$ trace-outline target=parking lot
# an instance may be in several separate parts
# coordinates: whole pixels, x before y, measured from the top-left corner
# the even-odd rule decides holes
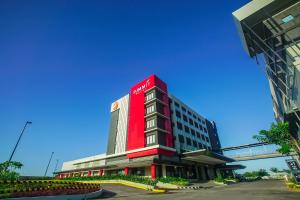
[[[240,183],[232,185],[226,186],[217,186],[209,189],[191,190],[182,190],[170,191],[167,193],[155,193],[143,190],[133,188],[121,185],[114,185],[106,184],[102,186],[105,190],[103,195],[100,199],[131,199],[135,200],[140,199],[192,199],[219,200],[217,199],[224,200],[272,200],[276,199],[281,200],[300,200],[300,193],[292,192],[287,189],[283,181],[256,181],[258,182],[244,183]]]

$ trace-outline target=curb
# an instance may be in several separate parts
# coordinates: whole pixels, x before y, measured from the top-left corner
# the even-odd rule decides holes
[[[151,186],[139,183],[129,182],[131,181],[117,180],[112,181],[106,180],[108,181],[90,181],[86,183],[93,183],[93,182],[101,184],[119,184],[131,187],[145,190],[154,192],[159,193],[163,193],[167,191],[162,189],[157,189],[153,187],[155,186]],[[86,182],[82,181],[80,181],[84,183]]]

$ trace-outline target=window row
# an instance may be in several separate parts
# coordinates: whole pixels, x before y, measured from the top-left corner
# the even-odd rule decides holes
[[[193,136],[197,136],[199,139],[201,136],[202,140],[209,142],[208,136],[207,138],[206,136],[202,134],[197,131],[194,130],[194,129],[187,127],[189,126],[184,125],[181,123],[177,121],[177,127],[179,130],[183,130],[184,127],[184,131],[187,133],[189,133],[193,135]]]
[[[201,149],[210,149],[210,147],[209,147],[204,144],[203,144],[191,139],[192,138],[185,137],[181,135],[179,135],[179,142],[183,144],[186,143],[187,145],[195,147]]]
[[[197,128],[197,129],[201,129],[200,130],[205,132],[206,133],[207,133],[207,129],[200,124],[199,124],[195,121],[193,119],[189,118],[184,114],[180,115],[182,114],[177,110],[176,111],[176,117],[181,119],[182,117],[183,121],[187,122],[191,125]]]
[[[198,117],[190,111],[185,108],[186,107],[181,106],[180,105],[180,104],[175,101],[175,103],[174,101],[175,107],[180,108],[181,107],[181,109],[183,112],[187,112],[189,116],[192,116],[196,121],[197,119],[199,123],[205,124],[205,120],[203,120],[199,117]]]

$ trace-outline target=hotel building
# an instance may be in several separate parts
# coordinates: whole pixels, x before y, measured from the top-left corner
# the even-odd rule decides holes
[[[111,115],[107,148],[107,153],[63,163],[62,170],[56,173],[61,178],[73,176],[97,176],[117,174],[146,176],[154,178],[164,176],[177,176],[191,179],[206,180],[212,179],[219,173],[223,173],[223,170],[228,168],[225,163],[234,161],[233,159],[226,157],[222,154],[220,143],[215,122],[208,120],[174,96],[169,93],[166,84],[156,76],[152,75],[131,88],[130,93],[117,100],[111,104]]]

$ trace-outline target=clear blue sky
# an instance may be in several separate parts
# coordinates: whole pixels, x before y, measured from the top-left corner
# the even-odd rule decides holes
[[[256,142],[251,138],[258,130],[268,128],[273,119],[272,105],[268,84],[263,69],[263,64],[257,66],[255,61],[249,58],[242,48],[231,13],[249,0],[231,1],[178,1],[170,0],[160,1],[156,0],[62,1],[25,1],[1,0],[0,5],[0,133],[0,161],[6,161],[26,120],[30,120],[34,123],[26,131],[14,158],[24,163],[22,174],[29,175],[42,175],[46,167],[51,151],[55,151],[54,160],[66,161],[105,152],[106,148],[110,114],[110,103],[129,92],[130,87],[151,74],[156,74],[168,84],[169,91],[203,115],[217,123],[222,146],[228,146]],[[263,167],[267,168],[271,166],[286,167],[281,158],[265,161],[248,162],[249,170]],[[51,162],[50,171],[54,169],[55,162]]]

